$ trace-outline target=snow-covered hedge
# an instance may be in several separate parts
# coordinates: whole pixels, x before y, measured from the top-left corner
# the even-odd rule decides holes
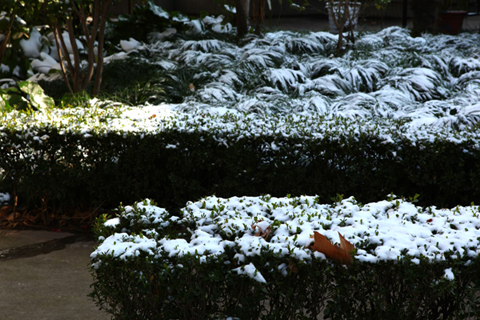
[[[172,210],[180,208],[187,200],[213,194],[229,198],[238,194],[270,194],[280,196],[287,194],[317,194],[325,203],[337,194],[354,195],[362,202],[374,201],[391,192],[406,197],[420,194],[419,203],[447,207],[480,203],[478,196],[480,188],[480,153],[478,131],[441,130],[436,127],[413,130],[395,121],[385,122],[381,125],[367,121],[311,116],[258,117],[227,113],[223,115],[207,114],[183,115],[172,119],[155,116],[156,122],[140,117],[136,127],[131,126],[130,120],[128,129],[88,129],[79,122],[76,128],[66,128],[67,124],[37,126],[26,123],[18,128],[13,124],[0,130],[0,166],[3,170],[2,192],[12,192],[15,187],[20,200],[34,202],[49,198],[55,206],[100,205],[113,209],[120,202],[132,202],[145,196],[157,199],[162,206]],[[124,119],[113,114],[109,118],[95,117],[97,123],[121,123]],[[64,121],[75,121],[74,116]]]
[[[108,311],[119,318],[220,319],[230,316],[246,319],[314,319],[323,314],[333,319],[416,319],[463,318],[476,312],[479,300],[474,296],[480,285],[479,265],[480,213],[478,206],[458,207],[449,210],[415,206],[412,202],[390,195],[387,200],[362,205],[353,198],[339,199],[333,204],[320,204],[318,197],[309,196],[276,198],[267,195],[259,197],[236,197],[225,199],[212,196],[186,205],[179,216],[173,216],[149,200],[119,208],[117,218],[99,220],[96,231],[100,245],[92,254],[92,272],[95,278],[93,298]],[[339,243],[338,232],[355,246],[353,263],[347,267],[327,259],[324,254],[310,249],[314,230],[321,233],[334,243]]]

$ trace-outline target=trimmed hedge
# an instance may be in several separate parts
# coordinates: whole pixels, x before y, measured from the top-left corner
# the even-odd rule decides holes
[[[377,261],[362,258],[362,252],[375,255],[380,244],[364,242],[353,239],[357,252],[353,263],[347,267],[327,260],[323,255],[303,248],[300,230],[292,230],[287,252],[278,250],[277,232],[302,215],[307,216],[310,209],[319,214],[320,219],[328,219],[317,205],[301,199],[288,199],[289,205],[281,204],[282,200],[266,197],[265,204],[253,204],[238,198],[245,206],[225,205],[222,199],[212,206],[216,198],[187,204],[179,218],[145,200],[132,206],[120,207],[116,218],[108,220],[105,216],[98,220],[96,231],[100,246],[92,255],[92,273],[95,279],[91,296],[99,306],[107,311],[116,319],[223,319],[230,317],[238,319],[321,319],[395,319],[463,319],[480,316],[478,289],[480,285],[479,257],[471,253],[466,242],[464,254],[459,254],[459,248],[447,251],[433,260],[425,255],[409,255],[403,252],[396,258],[386,260],[379,255]],[[242,236],[253,240],[254,229],[234,222],[236,215],[242,215],[253,221],[260,219],[274,219],[271,235],[254,243],[247,241],[242,244]],[[353,211],[348,199],[327,208],[333,220],[346,221]],[[393,217],[396,212],[402,215],[401,205],[410,205],[404,201],[396,202],[400,204],[377,214]],[[421,213],[420,220],[429,216],[440,219],[439,210],[426,208]],[[236,229],[221,228],[221,222],[228,221]],[[312,223],[308,226],[326,234],[327,230]],[[341,232],[346,223],[342,222],[334,229]],[[446,277],[446,268],[452,271],[452,278]],[[411,220],[414,225],[422,224],[416,220]]]
[[[238,195],[256,195],[269,193],[274,196],[316,194],[324,202],[328,202],[337,194],[353,195],[362,202],[375,201],[392,192],[400,196],[410,197],[420,193],[419,204],[446,207],[480,202],[480,153],[476,139],[457,139],[451,136],[413,140],[405,135],[400,134],[393,140],[385,138],[382,132],[371,132],[361,127],[342,134],[326,130],[320,135],[306,131],[287,136],[284,131],[272,129],[249,135],[249,128],[231,132],[206,131],[198,129],[187,130],[174,126],[163,131],[138,133],[126,132],[72,132],[49,127],[37,129],[19,129],[3,128],[0,132],[0,163],[1,173],[0,190],[16,194],[21,204],[32,206],[45,205],[59,209],[73,206],[115,208],[119,202],[130,203],[145,197],[153,198],[170,211],[175,213],[186,201],[213,194],[223,197]],[[338,127],[349,127],[349,123],[340,123]],[[322,120],[314,125],[322,128]]]

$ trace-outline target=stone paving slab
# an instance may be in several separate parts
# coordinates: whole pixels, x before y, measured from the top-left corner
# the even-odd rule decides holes
[[[41,254],[31,257],[0,260],[0,307],[2,320],[23,320],[27,319],[44,320],[105,320],[111,317],[105,312],[100,310],[87,295],[91,292],[90,284],[94,281],[89,269],[90,261],[90,254],[94,249],[96,243],[92,241],[82,241],[64,245],[65,249],[53,251],[47,254]]]

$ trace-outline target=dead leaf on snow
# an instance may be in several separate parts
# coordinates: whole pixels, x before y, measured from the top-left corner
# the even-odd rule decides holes
[[[352,256],[352,252],[355,248],[353,244],[348,241],[339,233],[340,241],[340,246],[335,245],[330,242],[325,236],[315,231],[314,232],[314,244],[309,247],[310,249],[324,254],[328,258],[333,260],[341,264],[349,265],[353,259]]]

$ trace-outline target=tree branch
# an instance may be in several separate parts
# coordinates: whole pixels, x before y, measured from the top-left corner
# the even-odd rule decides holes
[[[11,31],[13,27],[14,20],[16,19],[16,16],[13,12],[10,18],[10,23],[5,37],[0,47],[0,66],[2,63],[3,59],[5,50],[11,34]]]
[[[67,27],[71,48],[72,46],[72,51],[74,58],[74,73],[72,76],[72,78],[74,82],[74,88],[75,92],[77,92],[81,90],[81,86],[82,76],[80,70],[80,56],[78,47],[76,41],[74,30],[73,21],[71,17],[67,18]]]
[[[56,20],[53,27],[53,32],[56,45],[57,53],[58,54],[61,71],[65,82],[70,93],[73,94],[73,91],[68,80],[68,76],[66,71],[65,69],[63,57],[62,52],[62,50],[60,46],[59,35],[58,24]]]

